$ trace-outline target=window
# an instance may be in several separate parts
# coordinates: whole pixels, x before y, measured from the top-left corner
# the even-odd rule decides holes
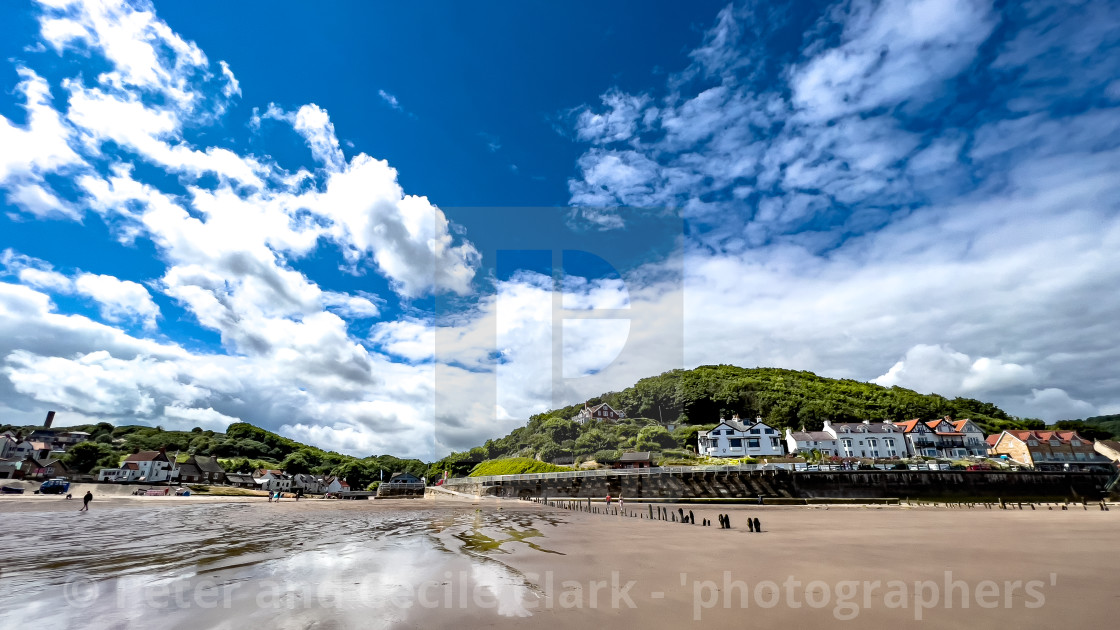
[[[759,438],[749,438],[747,441],[748,448],[759,448]]]
[[[770,428],[766,428],[765,431],[766,434],[775,434],[776,432],[775,430]]]
[[[729,441],[729,446],[732,448],[742,448],[742,438],[730,438]]]
[[[772,437],[771,440],[771,446],[775,449],[779,449],[780,447],[780,439],[776,437]]]
[[[749,433],[753,435],[757,435],[761,433],[761,430],[757,428],[754,428],[750,429]]]

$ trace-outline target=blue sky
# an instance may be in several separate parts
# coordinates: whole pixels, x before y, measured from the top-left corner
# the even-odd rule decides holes
[[[383,3],[180,3],[80,5],[58,2],[0,4],[0,417],[9,422],[35,422],[49,407],[74,423],[96,420],[219,429],[238,418],[343,452],[436,456],[504,433],[534,412],[620,387],[664,370],[713,363],[784,367],[993,401],[1017,416],[1057,419],[1119,412],[1115,288],[1120,280],[1117,159],[1120,146],[1120,10],[1113,2],[992,4],[967,0],[813,3],[499,3],[479,8],[443,2],[420,9]]]

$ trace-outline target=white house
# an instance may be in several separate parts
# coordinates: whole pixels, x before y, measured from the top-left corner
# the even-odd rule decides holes
[[[330,493],[346,492],[350,491],[350,486],[344,479],[337,477],[332,477],[328,476],[323,478],[324,485],[322,491]]]
[[[866,420],[859,423],[832,423],[826,420],[823,428],[824,432],[834,436],[838,443],[839,450],[837,454],[841,457],[856,458],[904,458],[909,456],[908,445],[904,431],[889,421],[874,424]]]
[[[756,418],[755,422],[749,425],[742,423],[736,414],[731,420],[720,419],[720,424],[711,430],[698,432],[698,452],[702,455],[714,457],[758,457],[783,455],[782,439],[778,431],[762,422],[760,418]]]
[[[882,459],[895,457],[902,458],[910,456],[904,431],[890,422],[876,423],[865,421],[858,423],[833,423],[826,420],[822,431],[796,431],[786,430],[785,439],[790,453],[809,453],[816,450],[826,457]]]
[[[318,494],[323,492],[322,486],[322,482],[320,478],[309,474],[298,473],[291,476],[291,490],[301,490],[307,494]]]
[[[278,470],[272,470],[260,469],[254,477],[254,479],[259,489],[270,492],[285,491],[290,491],[292,487],[292,477]]]
[[[822,431],[792,431],[787,427],[785,434],[786,447],[790,454],[807,454],[817,450],[825,457],[840,457],[840,443],[835,434]]]
[[[608,403],[602,403],[591,407],[586,402],[584,406],[576,416],[571,419],[581,424],[594,420],[601,421],[616,421],[626,416],[615,410]]]
[[[158,451],[143,451],[129,455],[119,469],[102,469],[97,477],[99,481],[160,483],[175,479],[178,475],[178,467],[167,457],[166,452],[162,449]]]

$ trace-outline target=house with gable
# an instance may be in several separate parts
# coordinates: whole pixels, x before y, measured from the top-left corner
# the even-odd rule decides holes
[[[793,431],[786,427],[785,437],[787,452],[791,454],[807,454],[817,451],[826,458],[840,457],[840,444],[835,434],[822,431]]]
[[[193,463],[199,470],[201,474],[201,481],[213,484],[222,484],[226,482],[226,472],[215,456],[198,456],[192,455],[187,461]]]
[[[1093,442],[1086,440],[1075,431],[1069,430],[1004,430],[991,444],[991,456],[1004,456],[1016,462],[1040,471],[1073,471],[1108,470],[1112,463],[1109,458],[1097,451]]]
[[[300,491],[306,494],[318,494],[323,492],[321,479],[313,475],[304,473],[292,474],[291,490],[296,491]]]
[[[15,446],[21,441],[14,435],[10,432],[6,432],[0,435],[0,459],[6,459],[15,455]]]
[[[571,419],[581,424],[584,424],[591,421],[609,421],[613,422],[625,417],[625,415],[615,410],[608,404],[604,402],[594,406],[591,406],[586,403],[577,415]]]
[[[259,469],[254,476],[255,483],[259,489],[269,492],[286,491],[290,491],[292,484],[292,477],[284,472],[279,470]]]
[[[331,493],[348,492],[350,491],[350,486],[345,480],[339,477],[328,476],[323,478],[323,491]]]
[[[761,417],[757,417],[753,423],[743,423],[736,414],[731,420],[721,418],[719,425],[708,431],[702,431],[697,434],[699,454],[711,457],[721,457],[734,458],[775,456],[784,454],[781,435],[778,431],[762,422]]]
[[[967,456],[985,456],[989,450],[985,434],[969,419],[954,420],[947,416],[938,420],[926,421],[915,419],[903,422],[893,423],[905,432],[912,453],[922,456],[958,459]]]
[[[160,483],[176,479],[180,468],[166,455],[165,448],[158,451],[140,451],[127,456],[120,468],[112,469],[100,469],[98,477],[98,481],[127,482]]]
[[[785,439],[791,453],[810,453],[815,450],[828,457],[871,459],[905,458],[909,455],[907,443],[903,430],[889,422],[875,423],[868,420],[849,423],[835,423],[825,420],[821,431],[802,431],[794,432],[787,429]]]

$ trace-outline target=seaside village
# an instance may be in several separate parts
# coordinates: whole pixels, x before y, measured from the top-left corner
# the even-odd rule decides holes
[[[126,484],[137,484],[137,494],[160,495],[189,493],[183,486],[195,484],[214,485],[286,494],[337,496],[351,493],[351,488],[345,479],[333,476],[305,474],[289,474],[282,470],[259,469],[249,473],[238,473],[226,471],[218,458],[189,454],[183,459],[162,449],[155,451],[139,451],[124,457],[118,468],[102,468],[95,474],[77,474],[65,465],[66,450],[90,438],[88,433],[52,427],[56,412],[50,411],[43,425],[25,436],[9,431],[0,434],[0,480],[48,481],[53,480]],[[395,473],[388,481],[390,485],[408,488],[422,484],[423,480],[407,472]]]
[[[697,454],[712,463],[758,462],[765,466],[800,471],[876,469],[887,470],[989,470],[994,469],[1060,472],[1115,472],[1120,461],[1120,442],[1109,440],[1088,440],[1071,430],[1007,430],[988,436],[969,419],[951,419],[835,423],[825,420],[821,431],[781,430],[767,425],[760,417],[747,421],[736,415],[697,435]],[[184,485],[201,484],[256,490],[265,492],[342,497],[363,492],[360,488],[352,489],[344,478],[320,475],[292,474],[277,469],[259,469],[247,474],[227,471],[216,457],[170,454],[164,450],[135,452],[124,457],[117,468],[102,468],[94,475],[69,470],[65,462],[67,450],[91,437],[85,432],[52,427],[56,412],[49,412],[43,425],[24,435],[9,430],[0,435],[0,480],[46,481],[57,480],[139,485],[138,494],[185,494]],[[585,406],[573,420],[580,423],[617,421],[625,417],[605,403]],[[646,468],[658,466],[653,452],[626,452],[611,468]],[[423,487],[427,480],[405,473],[395,473],[381,489]],[[16,488],[0,487],[5,493]]]

